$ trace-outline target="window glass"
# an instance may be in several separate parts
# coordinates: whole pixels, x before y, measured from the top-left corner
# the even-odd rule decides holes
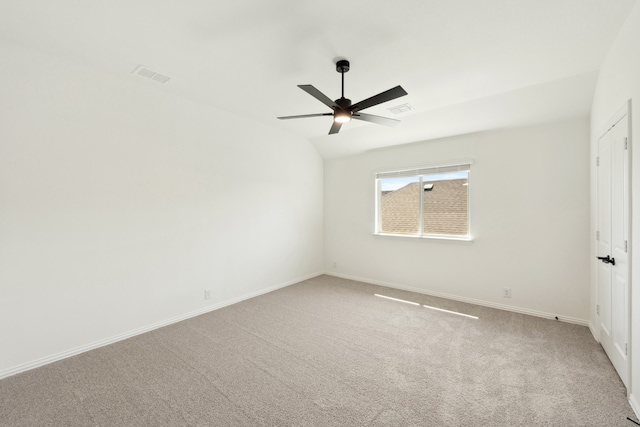
[[[423,234],[463,236],[468,236],[468,171],[463,172],[453,172],[436,176],[426,175],[422,177],[424,185],[423,196]]]
[[[380,199],[380,228],[382,233],[389,234],[418,235],[420,226],[420,210],[419,177],[404,177],[402,178],[388,178],[380,180],[380,186],[381,190]]]
[[[451,166],[386,172],[376,174],[377,184],[377,226],[375,231],[379,234],[431,237],[470,238],[469,223],[469,163]]]

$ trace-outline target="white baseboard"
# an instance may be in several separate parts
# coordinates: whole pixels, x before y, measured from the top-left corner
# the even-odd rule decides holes
[[[559,321],[585,326],[589,326],[589,320],[581,319],[571,317],[518,307],[496,303],[444,293],[431,291],[413,287],[405,286],[394,283],[359,277],[347,275],[326,270],[324,274],[341,278],[363,282],[422,294],[469,303],[503,310],[545,318],[552,319],[558,318]]]
[[[101,347],[126,339],[175,323],[210,312],[249,299],[313,278],[323,274],[322,272],[317,272],[270,287],[221,302],[174,317],[120,334],[77,347],[7,369],[0,372],[0,379],[4,378],[29,370],[76,355]]]
[[[629,402],[635,414],[636,418],[640,419],[640,403],[636,398],[634,394],[629,395]]]
[[[597,330],[593,324],[589,320],[588,326],[594,338],[597,342],[601,342],[599,340],[599,335]]]

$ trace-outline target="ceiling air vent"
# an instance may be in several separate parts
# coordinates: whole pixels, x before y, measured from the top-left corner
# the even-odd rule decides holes
[[[140,65],[133,71],[133,75],[134,74],[153,80],[162,84],[166,84],[171,78],[168,76],[161,74],[146,67],[142,65]]]
[[[388,112],[389,111],[394,114],[399,114],[407,112],[413,110],[413,108],[410,104],[406,103],[404,104],[403,104],[388,108]]]

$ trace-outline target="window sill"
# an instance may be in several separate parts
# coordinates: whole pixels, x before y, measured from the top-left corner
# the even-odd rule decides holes
[[[391,234],[375,233],[372,235],[376,238],[404,239],[413,240],[430,240],[434,241],[455,242],[465,243],[469,244],[473,242],[473,238],[469,236],[460,237],[454,236],[438,236],[434,235],[422,236],[405,235],[399,234]]]

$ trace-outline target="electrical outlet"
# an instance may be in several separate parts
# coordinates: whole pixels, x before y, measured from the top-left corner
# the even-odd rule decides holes
[[[507,298],[511,298],[511,288],[505,287],[503,289],[503,297]]]
[[[211,291],[210,289],[206,289],[205,291],[204,289],[204,299],[206,300],[211,299]]]
[[[337,262],[335,261],[333,261],[333,267],[334,269],[337,268]]]

